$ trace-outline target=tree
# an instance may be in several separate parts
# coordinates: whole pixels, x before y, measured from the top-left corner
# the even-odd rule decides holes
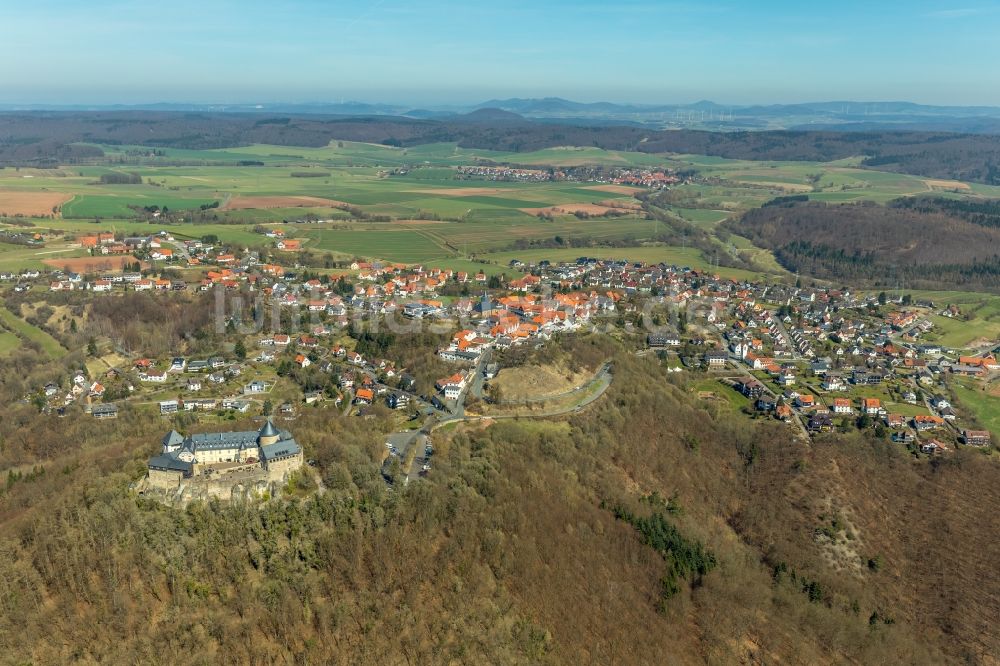
[[[246,358],[247,352],[245,344],[242,340],[238,340],[234,347],[234,353],[238,359],[242,361]]]
[[[273,411],[273,404],[271,400],[267,398],[263,404],[262,412],[264,416],[270,416]]]
[[[98,353],[97,345],[95,340],[92,336],[88,342],[87,349],[88,356],[92,356],[96,357]]]
[[[884,306],[886,304],[887,300],[887,296],[885,291],[881,291],[878,295],[878,302],[880,306]]]

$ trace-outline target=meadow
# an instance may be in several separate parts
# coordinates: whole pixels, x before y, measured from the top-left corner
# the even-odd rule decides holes
[[[4,357],[9,355],[20,346],[20,338],[15,334],[9,331],[4,330],[0,330],[0,357]]]
[[[7,271],[20,271],[30,269],[42,270],[46,267],[42,260],[62,257],[76,257],[85,254],[83,250],[65,247],[55,248],[44,248],[30,247],[5,243],[0,243],[0,270]]]
[[[961,406],[971,412],[983,427],[991,432],[994,438],[1000,437],[1000,399],[995,391],[990,391],[981,383],[965,382],[956,382],[953,388]]]
[[[67,352],[58,341],[47,333],[17,316],[5,307],[0,307],[0,324],[19,337],[37,343],[49,357],[55,359],[63,355]]]
[[[934,323],[934,328],[926,337],[928,342],[934,342],[950,347],[961,348],[981,345],[984,341],[997,340],[1000,336],[1000,296],[976,292],[944,291],[914,291],[911,296],[915,299],[931,301],[935,306],[934,311],[938,312],[950,305],[956,305],[962,314],[958,317],[946,317],[934,313],[928,318]]]

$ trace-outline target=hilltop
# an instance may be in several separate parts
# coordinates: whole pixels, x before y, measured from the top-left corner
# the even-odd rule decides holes
[[[961,660],[987,664],[1000,648],[987,623],[997,614],[996,543],[988,529],[999,486],[994,462],[973,453],[940,465],[909,459],[862,435],[832,435],[805,448],[774,421],[745,426],[714,405],[696,400],[684,383],[668,379],[659,365],[616,353],[616,379],[607,398],[569,421],[514,421],[461,428],[435,438],[437,472],[423,482],[388,493],[373,464],[380,434],[357,421],[324,419],[304,412],[294,427],[320,464],[327,493],[310,499],[253,506],[194,505],[181,512],[129,497],[128,486],[161,430],[155,419],[120,420],[100,435],[84,422],[59,422],[60,436],[78,442],[38,474],[10,485],[2,497],[2,551],[11,565],[0,570],[0,635],[10,654],[43,663],[83,660],[200,663],[207,659],[309,660],[330,663],[478,661],[487,658],[507,663],[645,662],[652,655],[670,655],[673,663],[938,663]],[[632,527],[616,507],[635,517],[651,516],[676,530],[677,543],[697,545],[715,562],[700,575],[679,577],[677,592],[664,593],[665,562],[640,527]],[[55,437],[56,421],[41,421],[29,438]]]

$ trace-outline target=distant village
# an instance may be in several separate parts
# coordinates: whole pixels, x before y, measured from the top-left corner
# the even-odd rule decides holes
[[[511,166],[495,166],[477,165],[458,167],[457,174],[458,179],[469,179],[510,182],[578,181],[661,189],[681,181],[678,176],[666,170],[631,168],[573,167],[546,169],[520,168]]]

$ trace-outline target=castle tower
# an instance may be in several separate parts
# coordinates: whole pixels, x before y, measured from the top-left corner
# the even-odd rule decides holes
[[[181,446],[184,442],[184,437],[175,430],[171,430],[167,435],[165,435],[162,441],[163,453],[169,453],[180,449]]]
[[[279,441],[280,437],[279,431],[275,427],[269,417],[268,420],[259,432],[258,443],[261,446],[271,445]]]

